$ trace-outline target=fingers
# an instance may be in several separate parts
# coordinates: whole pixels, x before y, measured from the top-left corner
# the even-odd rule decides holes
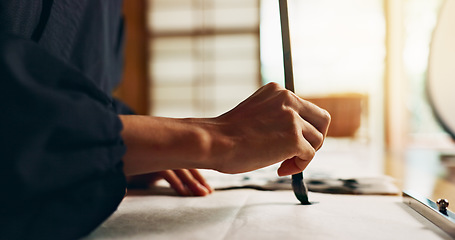
[[[162,177],[170,184],[170,187],[174,189],[179,195],[186,196],[190,196],[192,195],[188,188],[184,185],[180,179],[173,170],[167,170],[162,172],[161,173]]]
[[[302,103],[301,108],[296,111],[298,111],[300,116],[304,119],[310,123],[311,123],[321,134],[322,132],[324,139],[326,135],[330,124],[331,118],[330,114],[325,110],[308,101],[302,100],[304,99],[299,98],[299,99]]]
[[[302,121],[302,134],[303,136],[316,151],[320,149],[322,146],[323,140],[324,142],[325,135],[317,130],[315,127],[306,121]]]
[[[319,107],[314,104],[299,97],[290,91],[282,89],[281,90],[277,89],[280,93],[277,95],[281,100],[284,106],[288,107],[297,113],[298,118],[300,118],[304,121],[301,123],[302,129],[302,133],[305,138],[311,145],[315,150],[319,150],[327,134],[331,119],[330,114],[325,110]]]
[[[312,103],[301,98],[291,92],[286,90],[287,91],[279,96],[283,97],[283,101],[287,105],[293,109],[305,120],[315,127],[318,131],[324,135],[325,138],[330,122],[331,118],[329,113],[325,110]]]
[[[327,120],[327,125],[322,128],[322,130],[317,129],[317,127],[305,119],[301,118],[300,114],[296,113],[297,120],[296,120],[295,124],[299,124],[302,130],[300,140],[297,141],[295,146],[297,151],[295,156],[282,162],[281,166],[278,170],[278,175],[282,176],[300,173],[306,168],[315,155],[317,151],[321,148],[326,135],[328,129],[328,125],[330,121],[330,115]]]
[[[278,84],[273,82],[263,86],[251,96],[256,98],[256,100],[262,99],[266,99],[272,96],[278,97],[283,104],[290,107],[294,110],[299,114],[301,118],[308,122],[312,125],[325,137],[330,123],[331,118],[329,113],[325,110],[312,103],[301,98],[292,92],[287,90]]]
[[[201,184],[211,193],[213,192],[213,190],[210,186],[206,181],[204,177],[203,177],[197,169],[189,169],[190,172],[197,181]]]
[[[169,182],[170,186],[180,195],[185,196],[205,196],[213,192],[212,188],[209,186],[201,174],[195,169],[188,170],[184,169],[177,170],[167,170],[163,176],[164,179]]]
[[[308,165],[314,156],[316,151],[320,149],[327,134],[331,119],[330,114],[325,110],[320,108],[314,104],[299,97],[290,91],[281,89],[275,89],[280,93],[276,96],[280,97],[283,105],[295,111],[294,119],[294,124],[300,125],[303,139],[296,142],[297,152],[295,156],[282,162],[281,166],[278,170],[278,174],[281,176],[295,174],[302,172]]]
[[[229,150],[230,154],[226,154],[221,157],[212,159],[221,159],[217,166],[216,170],[227,173],[239,173],[258,169],[287,159],[279,170],[279,175],[287,175],[301,172],[313,158],[316,151],[320,149],[326,136],[330,120],[328,112],[311,103],[300,98],[290,91],[275,83],[271,83],[262,87],[252,95],[233,109],[215,119],[221,136],[226,137],[229,147],[235,145],[234,151]],[[240,161],[237,159],[245,159]]]
[[[277,172],[279,176],[285,176],[299,173],[303,171],[308,165],[311,162],[307,160],[303,160],[297,157],[293,157],[282,162]]]
[[[174,170],[174,171],[177,175],[190,190],[195,196],[204,196],[212,192],[206,187],[202,184],[202,182],[206,184],[208,187],[208,185],[203,178],[199,173],[197,170],[193,169],[192,173],[188,170],[184,169],[179,169],[181,170]],[[192,175],[194,174],[198,175],[196,176]]]

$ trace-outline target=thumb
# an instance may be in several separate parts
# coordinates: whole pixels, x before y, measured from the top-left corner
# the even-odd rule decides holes
[[[277,172],[279,176],[285,176],[299,173],[301,172],[309,165],[310,161],[308,160],[303,160],[297,157],[293,157],[282,162]]]

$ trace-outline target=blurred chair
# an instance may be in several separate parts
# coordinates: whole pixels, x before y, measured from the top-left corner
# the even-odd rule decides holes
[[[331,115],[332,119],[328,134],[329,137],[349,137],[354,138],[357,134],[361,126],[366,119],[368,108],[368,96],[363,94],[349,93],[345,94],[339,94],[322,97],[305,97],[305,99],[327,110]]]

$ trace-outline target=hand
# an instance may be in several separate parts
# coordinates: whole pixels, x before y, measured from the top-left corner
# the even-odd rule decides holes
[[[164,178],[170,185],[179,195],[184,196],[205,196],[212,193],[213,189],[209,186],[205,179],[198,170],[194,169],[180,169],[178,170],[168,170],[145,174],[133,176],[128,177],[128,185],[134,187],[145,188],[150,186],[156,184],[156,182]]]
[[[283,162],[277,172],[281,176],[299,173],[305,169],[325,139],[330,121],[329,113],[313,104],[300,98],[274,82],[264,86],[232,110],[218,117],[209,119],[193,118],[177,119],[146,116],[124,115],[119,116],[123,126],[122,135],[127,151],[123,158],[124,165],[123,169],[126,175],[135,175],[161,171],[167,169],[190,169],[194,168],[207,169],[213,169],[226,173],[240,173],[254,170],[277,163]],[[168,171],[167,179],[171,179],[170,175]],[[188,186],[195,186],[188,183],[184,183]],[[175,189],[181,189],[176,185]]]
[[[301,172],[306,168],[325,139],[330,121],[330,116],[328,112],[307,101],[302,99],[274,82],[264,86],[247,99],[232,110],[214,119],[213,123],[217,127],[222,139],[229,139],[224,143],[230,148],[216,159],[216,170],[227,173],[239,173],[258,169],[279,162],[283,161],[278,171],[279,176],[294,174]]]

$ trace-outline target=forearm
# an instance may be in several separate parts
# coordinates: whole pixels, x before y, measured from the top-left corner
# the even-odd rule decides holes
[[[192,168],[214,168],[213,163],[209,159],[213,159],[218,144],[216,138],[213,134],[215,131],[208,130],[214,127],[207,121],[197,121],[190,119],[178,119],[131,115],[119,115],[123,124],[122,137],[127,148],[127,151],[123,158],[125,175],[130,175],[153,172],[169,169]]]

